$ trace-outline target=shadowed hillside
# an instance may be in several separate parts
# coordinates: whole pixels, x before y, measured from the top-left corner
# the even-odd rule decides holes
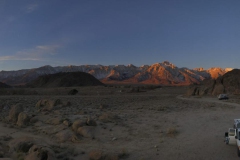
[[[10,88],[12,87],[4,83],[0,82],[0,88]]]
[[[205,80],[200,84],[202,85],[194,85],[190,86],[190,88],[187,93],[187,95],[206,95],[204,94],[217,95],[222,93],[235,94],[240,94],[240,71],[239,69],[235,69],[231,71],[230,71],[219,77],[215,80],[211,79],[209,80]]]
[[[41,76],[35,80],[25,85],[28,87],[33,87],[37,88],[46,87],[52,88],[50,87],[65,87],[84,86],[91,86],[104,85],[101,82],[91,75],[87,73],[81,72],[64,72],[53,74],[52,74]]]

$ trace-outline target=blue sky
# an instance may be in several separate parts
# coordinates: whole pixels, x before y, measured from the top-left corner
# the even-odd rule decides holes
[[[39,67],[45,65],[59,66],[72,65],[97,64],[107,65],[128,64],[132,64],[139,66],[146,64],[149,65],[167,60],[179,67],[186,67],[191,68],[202,67],[206,69],[211,67],[234,68],[240,68],[240,0],[140,0],[34,0],[0,0],[0,70],[15,70]]]

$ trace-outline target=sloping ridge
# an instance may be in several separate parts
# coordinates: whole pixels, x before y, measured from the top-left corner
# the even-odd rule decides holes
[[[55,87],[65,87],[84,86],[90,86],[105,85],[102,83],[93,76],[87,73],[83,72],[59,72],[61,73],[52,74],[41,76],[26,85],[28,87],[32,87],[39,88],[44,87],[48,88]]]
[[[12,87],[4,83],[0,82],[0,88],[10,88]]]
[[[190,86],[189,90],[187,91],[187,95],[205,95],[203,94],[217,95],[222,93],[235,94],[240,94],[240,69],[233,69],[233,70],[226,73],[222,76],[218,77],[216,80],[212,79],[203,81],[201,84],[202,85],[194,85]]]

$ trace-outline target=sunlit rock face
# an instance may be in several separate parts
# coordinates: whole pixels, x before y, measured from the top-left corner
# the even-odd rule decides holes
[[[143,65],[139,67],[132,65],[134,64],[124,65],[111,65],[107,66],[99,65],[87,65],[73,66],[75,65],[53,67],[49,65],[37,68],[29,69],[14,71],[0,71],[0,82],[12,85],[22,85],[28,83],[42,75],[54,74],[60,72],[85,72],[90,74],[105,83],[133,83],[154,84],[177,85],[186,85],[198,83],[206,79],[216,79],[219,77],[232,70],[231,68],[221,69],[223,68],[211,68],[206,70],[203,68],[197,68],[193,69],[185,68],[180,68],[171,63],[167,61],[161,63],[157,63],[150,65]]]
[[[230,71],[234,69],[231,68],[228,68],[224,69],[220,68],[211,68],[206,71],[211,75],[212,80],[213,79],[217,79],[220,75],[221,76]]]

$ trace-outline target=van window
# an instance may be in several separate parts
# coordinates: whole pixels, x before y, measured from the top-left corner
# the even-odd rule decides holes
[[[240,123],[237,123],[237,128],[240,128]]]
[[[235,129],[230,129],[229,132],[229,136],[235,136]]]

